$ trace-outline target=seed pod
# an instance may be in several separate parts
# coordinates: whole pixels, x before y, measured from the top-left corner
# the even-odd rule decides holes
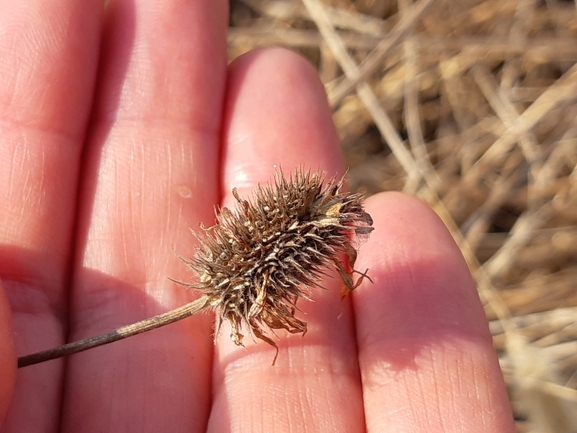
[[[288,179],[278,169],[273,185],[259,186],[250,201],[240,198],[235,188],[233,194],[239,204],[234,212],[225,207],[216,214],[217,224],[206,230],[199,238],[200,244],[193,259],[185,262],[199,275],[199,282],[188,285],[203,293],[217,314],[216,336],[224,320],[228,320],[232,326],[231,339],[236,345],[243,345],[242,329],[246,328],[251,335],[279,349],[274,341],[266,335],[266,330],[285,329],[291,333],[306,333],[307,324],[294,316],[299,297],[308,298],[309,291],[333,264],[344,281],[343,296],[358,286],[367,274],[361,272],[357,281],[353,281],[356,246],[366,239],[373,229],[371,216],[363,210],[361,194],[341,192],[343,181],[330,180],[323,184],[323,174],[306,172],[300,168]],[[343,254],[348,258],[346,264],[340,260]]]
[[[363,210],[360,194],[341,192],[343,181],[330,180],[323,185],[323,175],[298,169],[288,180],[279,169],[273,185],[257,188],[252,200],[243,200],[233,188],[238,207],[234,212],[224,208],[216,213],[217,223],[199,237],[200,245],[193,259],[185,262],[199,274],[199,282],[190,284],[180,283],[204,293],[201,298],[178,308],[107,333],[28,355],[18,358],[18,367],[24,367],[80,352],[114,342],[182,320],[208,308],[216,309],[217,319],[215,338],[224,320],[228,320],[232,326],[231,340],[238,345],[243,345],[243,326],[253,336],[266,342],[279,350],[274,341],[266,335],[266,329],[285,329],[292,333],[306,333],[307,324],[294,316],[299,297],[307,298],[311,287],[318,286],[318,280],[333,264],[344,282],[342,297],[355,289],[367,275],[354,270],[357,248],[368,236],[373,229],[371,216]],[[339,258],[344,254],[348,258],[344,264]],[[357,273],[361,276],[353,282],[353,273]]]

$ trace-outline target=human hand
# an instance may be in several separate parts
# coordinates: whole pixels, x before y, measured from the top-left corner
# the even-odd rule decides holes
[[[341,303],[338,275],[321,283],[328,291],[314,290],[314,301],[298,303],[310,328],[306,336],[280,334],[277,365],[270,367],[275,348],[245,339],[247,348],[235,347],[224,328],[215,347],[212,341],[212,318],[205,314],[128,340],[15,372],[16,356],[95,335],[184,304],[197,295],[167,279],[187,280],[193,277],[172,251],[191,257],[195,238],[185,229],[213,221],[213,204],[233,205],[232,186],[242,194],[271,179],[274,164],[288,171],[300,164],[335,175],[343,174],[343,165],[324,90],[311,66],[294,54],[280,49],[261,50],[241,57],[226,69],[227,1],[110,1],[102,25],[102,1],[5,0],[0,7],[0,39],[2,138],[0,142],[0,278],[0,419],[5,418],[1,432],[80,431],[84,432],[233,431],[445,431],[514,431],[504,386],[480,302],[463,259],[443,225],[427,207],[415,199],[395,192],[371,197],[366,205],[377,227],[359,254],[357,269],[368,269],[374,284],[364,283]]]

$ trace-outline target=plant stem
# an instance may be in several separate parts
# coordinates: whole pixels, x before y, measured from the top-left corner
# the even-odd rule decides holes
[[[209,306],[209,300],[205,295],[197,300],[162,314],[128,325],[119,328],[114,331],[67,344],[54,348],[24,356],[18,358],[18,368],[24,367],[73,354],[120,340],[158,328],[162,327],[181,320],[193,315],[203,310]]]

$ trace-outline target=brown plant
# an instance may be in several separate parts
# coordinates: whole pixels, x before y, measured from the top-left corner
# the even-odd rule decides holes
[[[361,202],[363,196],[341,191],[343,181],[330,180],[323,185],[323,174],[307,172],[299,168],[288,180],[279,169],[273,185],[258,186],[252,200],[243,200],[233,188],[233,194],[239,204],[235,212],[224,207],[217,215],[217,224],[205,230],[206,236],[199,236],[200,244],[195,258],[186,263],[200,275],[200,281],[189,286],[203,293],[217,312],[216,336],[224,320],[228,320],[232,325],[231,340],[238,345],[243,345],[243,326],[253,335],[278,349],[274,341],[264,333],[263,326],[273,329],[285,329],[291,333],[306,333],[307,324],[294,316],[298,298],[308,298],[310,288],[315,286],[327,267],[334,264],[344,282],[343,295],[357,287],[367,274],[362,272],[355,283],[352,277],[356,255],[354,241],[366,238],[373,229],[371,216],[364,211]],[[339,257],[344,252],[348,260],[344,264]]]
[[[342,297],[357,287],[367,275],[354,270],[358,247],[373,230],[372,219],[362,206],[362,195],[341,191],[344,179],[323,181],[323,174],[300,169],[287,179],[279,168],[272,185],[258,186],[251,200],[242,199],[234,188],[232,192],[239,205],[233,212],[226,207],[216,211],[217,224],[198,236],[199,246],[193,259],[184,261],[200,276],[197,283],[180,283],[199,291],[204,295],[200,299],[166,313],[126,326],[105,334],[19,358],[18,365],[22,367],[82,351],[132,336],[178,321],[209,308],[215,309],[217,315],[216,336],[224,320],[228,320],[232,326],[231,339],[236,345],[243,345],[242,329],[246,328],[251,335],[268,343],[276,348],[275,362],[278,352],[277,344],[266,334],[266,330],[285,329],[291,333],[306,333],[307,324],[294,316],[299,298],[309,299],[310,288],[318,285],[318,280],[333,264],[344,282]],[[359,277],[354,282],[353,273],[359,273]]]

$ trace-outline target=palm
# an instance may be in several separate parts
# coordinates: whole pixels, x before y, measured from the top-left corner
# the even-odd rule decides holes
[[[6,413],[2,432],[56,431],[62,413],[62,431],[213,431],[360,431],[366,426],[375,431],[391,431],[462,427],[463,419],[484,431],[511,431],[510,415],[483,314],[467,270],[450,238],[430,211],[413,199],[397,194],[377,196],[367,204],[378,228],[359,256],[358,269],[369,268],[375,284],[359,286],[351,301],[340,302],[338,277],[322,283],[330,290],[314,292],[315,303],[300,302],[310,328],[306,337],[281,335],[278,365],[270,367],[274,348],[248,342],[246,350],[232,345],[224,329],[214,351],[211,316],[203,315],[123,342],[19,371],[14,393],[15,361],[8,324],[12,319],[17,353],[21,355],[106,331],[186,303],[195,295],[167,279],[187,280],[193,276],[173,253],[192,255],[194,241],[187,228],[213,221],[214,203],[232,204],[231,188],[236,185],[242,194],[270,178],[275,163],[289,169],[302,163],[334,174],[343,173],[338,142],[320,83],[310,65],[282,49],[247,54],[226,69],[226,1],[110,2],[101,28],[100,0],[86,2],[37,0],[5,0],[0,18],[2,140],[0,180],[0,277],[10,305],[0,300],[0,371],[0,418]],[[35,8],[42,8],[42,19],[34,21]],[[422,405],[420,410],[406,410],[413,404]]]

